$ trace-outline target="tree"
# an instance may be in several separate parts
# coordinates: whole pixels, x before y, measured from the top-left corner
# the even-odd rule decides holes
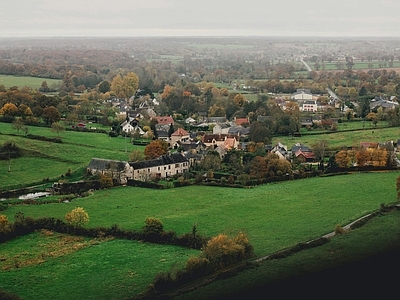
[[[260,142],[265,143],[269,143],[272,137],[272,136],[271,132],[267,126],[257,120],[250,125],[250,131],[249,136],[250,140],[256,143]]]
[[[348,167],[350,162],[350,157],[349,159],[348,154],[346,150],[340,150],[335,156],[335,161],[340,168],[344,168]]]
[[[130,72],[124,76],[120,75],[115,76],[112,81],[111,84],[111,91],[115,93],[117,97],[123,98],[127,99],[134,95],[139,85],[139,79],[137,75],[133,72]]]
[[[156,158],[167,153],[169,149],[169,147],[168,143],[162,140],[158,139],[151,142],[146,146],[144,151],[145,159],[147,160]]]
[[[237,107],[243,107],[245,103],[247,103],[248,102],[246,98],[241,94],[238,94],[234,97],[233,102]]]
[[[18,109],[16,105],[12,103],[6,103],[0,110],[0,114],[5,115],[3,116],[13,117],[17,115],[18,113]]]
[[[208,152],[200,164],[200,168],[204,170],[219,170],[221,167],[221,159],[217,151],[211,151],[209,152]]]
[[[61,132],[65,131],[65,130],[64,126],[59,123],[60,122],[54,122],[51,126],[51,130],[56,133],[57,133],[58,138],[59,137]]]
[[[98,91],[101,93],[106,93],[110,91],[111,85],[109,81],[105,80],[101,82],[100,83],[98,86]]]
[[[257,180],[261,180],[266,177],[268,169],[267,168],[267,163],[264,158],[263,158],[260,156],[256,156],[252,161],[250,165],[250,176],[257,179]]]
[[[131,162],[135,162],[144,160],[145,155],[144,155],[143,151],[139,150],[133,150],[129,155],[129,161]]]
[[[361,147],[356,153],[356,161],[358,166],[365,166],[371,159],[371,155],[369,151],[364,147]]]
[[[16,130],[17,130],[18,134],[19,132],[19,131],[23,129],[24,125],[24,124],[21,119],[17,118],[19,119],[14,119],[14,121],[12,123],[12,128]]]
[[[81,207],[77,207],[70,212],[65,215],[66,222],[76,227],[79,227],[84,225],[88,223],[89,221],[89,216],[87,212]]]
[[[312,147],[315,157],[316,161],[323,161],[325,156],[326,150],[327,149],[329,144],[328,143],[326,140],[322,140],[312,145]]]
[[[46,124],[51,124],[55,122],[57,122],[61,119],[61,115],[57,109],[53,106],[51,106],[43,109],[43,111],[42,118],[45,120]]]

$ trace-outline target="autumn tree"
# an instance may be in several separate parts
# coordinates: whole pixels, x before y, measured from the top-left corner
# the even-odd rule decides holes
[[[0,110],[0,114],[9,117],[15,117],[18,113],[18,109],[16,105],[12,103],[6,103]]]
[[[111,91],[118,97],[127,99],[134,95],[139,86],[139,78],[134,72],[130,72],[124,76],[120,75],[116,75],[113,79],[111,83]]]
[[[248,101],[242,94],[238,94],[234,97],[233,102],[237,107],[243,107]]]
[[[208,116],[211,117],[224,117],[226,116],[226,112],[224,108],[215,104],[211,106],[208,111]]]
[[[348,167],[350,162],[350,158],[349,158],[347,150],[340,150],[335,156],[335,161],[340,168],[344,168]]]
[[[31,109],[27,105],[22,103],[18,107],[17,115],[21,117],[22,119],[26,119],[28,117],[32,116],[33,114]]]
[[[169,149],[169,144],[165,141],[158,139],[151,142],[146,146],[144,151],[145,159],[147,160],[156,158],[167,153]]]
[[[65,218],[66,222],[76,227],[82,226],[88,223],[89,221],[89,216],[87,212],[81,207],[77,207],[70,212],[65,215]]]
[[[267,164],[267,163],[264,158],[260,156],[257,156],[251,161],[250,166],[250,176],[257,179],[257,180],[261,180],[266,177],[268,171]]]
[[[51,124],[55,122],[57,122],[61,119],[61,115],[57,109],[53,106],[51,106],[43,109],[42,118],[45,120],[46,124]]]
[[[360,147],[356,153],[356,160],[357,166],[365,166],[370,160],[371,162],[371,153],[364,147]]]

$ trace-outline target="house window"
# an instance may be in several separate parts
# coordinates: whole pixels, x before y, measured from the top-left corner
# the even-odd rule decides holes
[[[150,172],[150,169],[148,169],[148,172]]]
[[[179,168],[179,164],[175,164],[175,168]]]
[[[158,167],[158,171],[160,171],[160,167]]]
[[[164,167],[164,170],[166,170],[166,167]]]
[[[168,169],[171,169],[171,166],[169,164]]]

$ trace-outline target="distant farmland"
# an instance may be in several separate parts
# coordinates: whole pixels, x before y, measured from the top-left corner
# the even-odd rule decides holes
[[[3,86],[7,89],[13,86],[17,86],[19,88],[28,87],[34,89],[39,89],[43,81],[46,81],[49,87],[52,89],[58,90],[59,84],[60,86],[61,80],[44,78],[30,77],[16,76],[4,75],[0,74],[0,85],[5,85]]]

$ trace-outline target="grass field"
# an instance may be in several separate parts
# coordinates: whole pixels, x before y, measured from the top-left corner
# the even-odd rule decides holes
[[[363,62],[359,61],[355,61],[353,66],[352,69],[355,70],[359,70],[366,69],[364,70],[375,69],[384,69],[389,70],[392,68],[399,68],[400,66],[400,61],[393,61],[393,66],[389,68],[389,64],[388,62],[380,61],[370,61],[372,62],[365,61]],[[338,70],[337,66],[337,62],[324,62],[323,64],[319,63],[320,67],[319,70],[334,71]],[[308,64],[313,70],[317,70],[315,68],[315,63],[309,62]],[[347,69],[346,64],[346,62],[342,62],[344,67],[342,68]],[[369,67],[369,64],[371,64],[372,68]]]
[[[0,74],[0,85],[5,85],[3,86],[7,89],[13,86],[18,86],[19,88],[26,87],[24,86],[34,89],[38,89],[40,88],[43,81],[46,81],[49,87],[54,89],[58,89],[58,87],[62,81],[60,80],[44,78],[31,77],[4,75]]]
[[[356,174],[291,181],[261,186],[251,189],[234,189],[214,187],[197,186],[168,190],[155,190],[132,187],[120,187],[107,190],[95,191],[90,197],[77,199],[69,203],[12,206],[3,212],[11,221],[16,212],[22,212],[27,216],[47,216],[63,218],[65,213],[76,207],[82,207],[89,213],[90,219],[88,226],[109,226],[116,223],[123,228],[138,229],[144,225],[145,218],[151,216],[161,219],[166,230],[175,230],[178,234],[189,232],[193,224],[197,225],[198,233],[207,236],[212,236],[220,233],[235,234],[240,231],[246,232],[258,258],[333,231],[336,224],[347,224],[361,216],[378,209],[381,203],[393,203],[396,199],[395,183],[399,172],[380,173]],[[74,287],[74,293],[81,295],[90,288],[94,293],[99,293],[99,285],[107,284],[109,293],[118,293],[125,288],[124,297],[145,289],[158,269],[181,265],[189,255],[197,252],[166,246],[153,246],[125,241],[112,240],[93,245],[61,257],[50,258],[41,264],[0,272],[1,288],[20,294],[23,289],[24,299],[60,299],[54,293],[60,289],[65,289],[65,282]],[[35,237],[25,237],[0,245],[2,255],[26,256],[32,247],[27,248],[21,245],[28,242]],[[137,273],[140,278],[144,277],[144,281],[139,283],[135,279],[123,281],[122,277]],[[103,295],[98,294],[89,299],[105,299],[111,294]],[[166,259],[150,253],[162,252]],[[142,275],[143,270],[149,270],[149,276]],[[18,255],[16,249],[26,254]],[[127,287],[131,283],[137,288]],[[47,289],[50,280],[52,287]],[[44,288],[47,294],[41,294]],[[169,262],[163,265],[164,259]],[[14,243],[22,243],[16,247]],[[84,277],[85,285],[81,284]],[[6,263],[0,260],[0,264]]]
[[[400,131],[399,127],[383,128],[371,126],[367,122],[364,130],[348,131],[342,131],[338,130],[337,132],[329,133],[323,133],[314,135],[310,134],[305,130],[304,133],[301,137],[287,136],[281,136],[273,137],[272,142],[273,146],[279,142],[290,147],[298,143],[304,144],[310,147],[315,143],[324,140],[328,142],[329,147],[336,148],[352,146],[356,147],[360,146],[360,142],[382,142],[391,141],[396,142],[400,137]],[[362,122],[358,122],[359,124],[349,122],[346,127],[344,123],[342,126],[343,130],[362,128]],[[313,134],[313,131],[309,132]]]
[[[124,160],[128,160],[130,152],[134,149],[143,149],[143,146],[136,146],[129,143],[129,140],[120,136],[115,138],[108,137],[106,134],[99,133],[83,132],[65,131],[60,134],[63,143],[54,143],[30,139],[12,129],[11,124],[7,123],[0,123],[0,145],[7,141],[11,141],[24,150],[24,155],[20,158],[11,160],[11,172],[7,172],[9,166],[9,162],[4,160],[0,160],[0,189],[2,189],[19,184],[26,184],[39,181],[45,178],[54,178],[66,173],[68,169],[74,170],[88,165],[92,157],[109,159]],[[29,133],[35,135],[39,135],[47,137],[59,137],[48,128],[41,127],[29,126]],[[8,134],[15,134],[11,136]]]
[[[85,198],[77,198],[69,203],[34,205],[13,205],[3,212],[11,221],[18,211],[32,217],[49,216],[63,219],[66,213],[77,207],[82,207],[89,213],[90,219],[88,226],[110,226],[115,224],[128,229],[141,229],[146,217],[157,217],[163,221],[165,230],[173,230],[178,234],[190,232],[193,225],[197,225],[198,233],[210,237],[220,233],[235,234],[241,231],[246,232],[258,258],[333,231],[336,224],[345,225],[361,216],[378,209],[382,203],[396,202],[396,182],[399,172],[378,173],[356,174],[289,181],[246,189],[235,189],[215,187],[197,186],[165,190],[155,190],[132,187],[120,187],[97,191]],[[59,299],[60,289],[63,299],[124,299],[144,291],[158,271],[181,266],[189,256],[199,252],[170,246],[158,246],[128,241],[114,240],[86,240],[87,246],[63,255],[48,256],[50,246],[63,239],[57,235],[54,240],[38,233],[0,244],[0,287],[28,299]],[[66,131],[61,134],[62,144],[51,143],[28,139],[11,128],[11,124],[0,123],[0,143],[11,140],[21,147],[27,155],[11,161],[11,172],[6,172],[8,162],[0,161],[0,186],[4,187],[21,183],[27,184],[46,177],[58,176],[68,170],[86,166],[92,157],[125,159],[134,146],[121,137],[111,138],[104,134]],[[308,145],[325,137],[333,146],[378,137],[379,141],[391,139],[398,134],[398,128],[388,128],[350,132],[339,132],[329,135],[305,136],[287,140],[288,147],[298,141]],[[50,137],[58,136],[48,128],[29,127],[30,133]],[[9,268],[10,260],[14,266],[21,260],[35,262],[20,268]],[[65,286],[73,286],[75,295],[70,292]],[[46,258],[44,262],[38,263],[38,257]],[[108,287],[106,292],[102,291],[103,285]]]

